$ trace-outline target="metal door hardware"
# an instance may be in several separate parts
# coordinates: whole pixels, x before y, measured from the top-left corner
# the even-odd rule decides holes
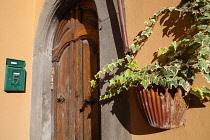
[[[88,98],[84,99],[84,101],[86,104],[91,105],[97,102],[98,101],[90,96]]]
[[[65,101],[66,100],[61,94],[59,98],[57,98],[57,102],[60,102],[61,103]]]

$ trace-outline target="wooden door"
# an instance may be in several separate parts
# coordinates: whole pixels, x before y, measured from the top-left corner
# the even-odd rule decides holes
[[[53,52],[52,56],[53,58],[53,79],[52,85],[53,102],[54,134],[54,140],[100,140],[99,119],[99,109],[98,102],[94,103],[94,101],[98,99],[98,88],[92,92],[90,90],[90,81],[98,70],[98,25],[96,8],[94,2],[91,0],[82,0],[78,3],[68,11],[67,11],[65,16],[61,19],[59,24],[54,38]]]

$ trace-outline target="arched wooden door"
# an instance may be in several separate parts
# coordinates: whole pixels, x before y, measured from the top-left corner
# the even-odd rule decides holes
[[[52,53],[53,61],[53,83],[52,89],[53,99],[53,107],[54,129],[54,136],[53,136],[55,140],[100,140],[99,119],[99,108],[98,103],[93,101],[98,99],[98,89],[93,92],[90,91],[90,81],[98,70],[98,24],[96,8],[94,1],[90,0],[81,0],[72,7],[60,21],[55,34],[53,48],[53,55]]]

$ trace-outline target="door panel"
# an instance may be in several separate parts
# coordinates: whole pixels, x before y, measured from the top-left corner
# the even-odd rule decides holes
[[[94,4],[92,0],[82,0],[73,7],[73,8],[69,10],[60,22],[57,29],[54,40],[53,52],[52,56],[53,64],[53,88],[52,92],[53,96],[54,128],[54,140],[100,140],[100,130],[99,126],[100,122],[99,115],[99,106],[97,101],[95,104],[87,104],[86,99],[94,99],[98,100],[99,92],[98,88],[92,92],[90,90],[90,81],[98,70],[98,38],[97,17],[96,9]]]
[[[67,123],[68,113],[66,113],[68,108],[67,105],[68,105],[68,101],[58,102],[58,99],[61,98],[67,99],[69,95],[69,80],[68,67],[67,67],[69,62],[68,57],[69,57],[68,50],[67,48],[63,53],[63,54],[59,62],[57,63],[56,64],[56,75],[57,79],[55,84],[57,85],[56,88],[56,108],[56,127],[57,125],[56,133],[57,137],[58,137],[63,140],[65,140],[67,134],[66,132],[66,128],[68,128],[68,121]]]

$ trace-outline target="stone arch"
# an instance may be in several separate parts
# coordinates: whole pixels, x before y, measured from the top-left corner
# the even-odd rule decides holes
[[[52,135],[53,131],[53,119],[51,115],[51,78],[52,58],[51,54],[53,42],[55,31],[59,22],[59,15],[62,15],[67,10],[75,3],[80,0],[45,0],[39,20],[34,43],[33,56],[32,80],[31,101],[31,110],[30,133],[30,140],[51,140]],[[112,59],[116,57],[123,57],[122,40],[120,34],[120,30],[118,20],[117,0],[109,1],[111,0],[94,0],[97,8],[98,13],[99,25],[99,57],[104,59],[100,59],[100,67],[102,67]],[[126,129],[124,129],[124,124],[120,124],[123,122],[118,121],[117,122],[118,118],[110,113],[111,108],[112,110],[112,104],[102,107],[101,114],[102,118],[101,123],[101,127],[102,139],[115,139],[121,137],[130,140],[130,135]],[[109,123],[106,122],[106,118],[109,118]],[[112,127],[107,130],[107,126]],[[118,130],[115,132],[111,131],[116,129]],[[104,88],[100,89],[103,91]]]

